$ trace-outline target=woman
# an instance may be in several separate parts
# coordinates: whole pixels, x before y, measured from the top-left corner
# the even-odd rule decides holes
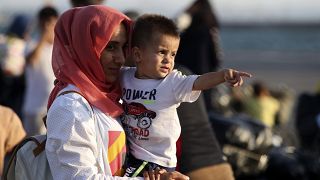
[[[53,68],[56,78],[55,87],[51,93],[48,105],[46,154],[54,179],[128,179],[120,176],[126,150],[125,143],[125,134],[117,118],[123,111],[119,103],[120,91],[118,79],[120,68],[124,63],[126,49],[131,27],[131,21],[121,13],[105,6],[96,5],[79,8],[74,8],[64,13],[57,22],[55,30],[55,37],[52,60]],[[169,173],[158,171],[145,174],[145,179],[187,179],[189,178],[177,172]]]

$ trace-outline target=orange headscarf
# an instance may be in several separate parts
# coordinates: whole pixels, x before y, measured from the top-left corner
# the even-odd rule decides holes
[[[52,59],[53,70],[56,77],[55,86],[50,95],[48,105],[48,109],[60,90],[67,86],[67,84],[72,84],[79,88],[82,95],[88,100],[90,104],[98,108],[103,112],[114,117],[120,115],[123,111],[118,102],[121,94],[120,86],[118,81],[113,84],[106,84],[105,75],[101,64],[100,63],[100,57],[102,52],[110,40],[114,30],[121,22],[125,24],[128,34],[128,38],[130,37],[131,27],[131,20],[126,16],[120,12],[109,7],[101,5],[91,5],[93,6],[80,7],[71,9],[62,14],[57,23],[55,29],[55,36]]]

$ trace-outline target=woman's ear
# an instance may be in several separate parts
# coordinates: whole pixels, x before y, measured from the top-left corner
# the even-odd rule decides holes
[[[140,49],[139,48],[135,46],[135,47],[132,48],[132,55],[134,59],[135,63],[137,63],[141,62],[141,56]]]

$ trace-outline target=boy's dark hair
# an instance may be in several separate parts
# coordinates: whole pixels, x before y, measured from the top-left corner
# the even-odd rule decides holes
[[[132,47],[137,46],[137,47],[141,47],[149,42],[152,38],[156,32],[167,35],[173,36],[179,38],[179,34],[178,29],[175,23],[170,19],[164,16],[155,14],[146,14],[141,16],[136,20],[136,21],[134,25],[132,39]]]
[[[57,10],[53,7],[49,6],[47,6],[43,8],[39,11],[38,15],[38,19],[40,27],[43,28],[46,22],[50,21],[52,17],[53,18],[58,18],[59,15]]]

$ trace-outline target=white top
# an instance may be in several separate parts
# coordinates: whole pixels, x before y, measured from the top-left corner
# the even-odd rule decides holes
[[[93,106],[93,112],[87,100],[77,93],[69,93],[57,97],[50,108],[48,113],[47,122],[47,133],[46,152],[50,168],[54,179],[58,180],[71,179],[78,179],[82,180],[95,179],[144,179],[140,178],[116,177],[112,175],[107,156],[110,151],[108,144],[112,143],[109,137],[116,133],[121,133],[124,135],[123,129],[117,120],[103,113],[98,109]],[[75,86],[70,85],[61,91],[76,90]]]
[[[123,100],[128,104],[134,102],[139,104],[137,108],[133,108],[130,105],[126,111],[130,114],[122,119],[127,135],[130,151],[136,158],[155,163],[165,167],[175,167],[177,162],[176,155],[176,144],[181,132],[181,128],[176,109],[180,104],[182,102],[194,102],[199,96],[201,91],[191,91],[195,80],[197,79],[198,75],[194,75],[186,76],[181,74],[181,72],[174,70],[163,79],[138,79],[134,76],[136,69],[127,67],[122,69],[121,82],[123,94]]]
[[[51,62],[52,53],[53,45],[47,43],[41,51],[38,61],[33,65],[26,65],[26,91],[24,105],[23,109],[25,113],[30,114],[35,114],[47,111],[46,110],[46,107],[48,100],[49,95],[54,85],[54,81],[55,77],[52,69]]]

